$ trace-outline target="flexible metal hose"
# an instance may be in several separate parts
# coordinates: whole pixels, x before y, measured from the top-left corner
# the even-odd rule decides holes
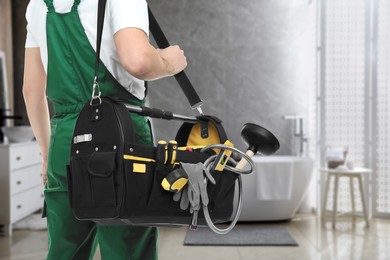
[[[238,149],[233,147],[220,144],[213,144],[202,149],[201,152],[207,151],[208,150],[217,148],[218,149],[230,150],[239,153],[247,162],[250,166],[249,170],[240,169],[227,165],[225,167],[226,170],[239,174],[238,179],[238,206],[234,218],[228,227],[224,229],[218,228],[213,222],[210,216],[209,211],[207,205],[203,205],[203,210],[206,222],[211,230],[218,234],[226,234],[232,230],[236,224],[240,216],[242,209],[242,195],[243,191],[242,186],[241,174],[251,174],[254,170],[254,164],[251,158],[247,155]],[[208,158],[204,163],[205,167],[209,170],[215,161],[217,155],[213,155]],[[238,164],[231,158],[229,158],[229,162],[234,165]]]

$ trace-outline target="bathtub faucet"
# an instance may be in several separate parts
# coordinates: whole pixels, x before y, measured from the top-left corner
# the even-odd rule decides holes
[[[308,141],[308,140],[305,134],[304,133],[303,120],[303,116],[299,115],[286,115],[282,117],[282,118],[286,120],[294,120],[295,129],[294,134],[294,136],[299,138],[299,144],[300,142],[299,151],[299,156],[303,156],[304,152],[304,143]]]

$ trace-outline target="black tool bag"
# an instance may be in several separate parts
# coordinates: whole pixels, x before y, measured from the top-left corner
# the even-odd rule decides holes
[[[180,209],[179,203],[173,200],[174,193],[164,190],[161,185],[163,179],[183,162],[190,163],[203,162],[214,153],[200,153],[195,147],[204,146],[209,142],[219,139],[219,143],[224,143],[226,135],[220,121],[213,117],[204,116],[199,118],[198,122],[184,123],[177,135],[180,139],[177,145],[187,147],[187,149],[178,149],[174,164],[168,166],[156,160],[157,148],[153,146],[140,145],[136,143],[131,119],[128,111],[124,105],[104,96],[100,101],[85,105],[80,114],[75,127],[71,148],[71,157],[68,169],[68,180],[70,201],[75,217],[81,220],[91,220],[103,224],[158,225],[190,225],[193,217],[189,210]],[[209,211],[214,223],[225,222],[232,218],[234,212],[233,203],[237,174],[227,171],[220,172],[212,171],[212,175],[216,181],[216,185],[210,184],[206,187],[209,199]],[[199,211],[198,222],[201,226],[205,224],[203,213]],[[196,139],[200,142],[198,146]]]

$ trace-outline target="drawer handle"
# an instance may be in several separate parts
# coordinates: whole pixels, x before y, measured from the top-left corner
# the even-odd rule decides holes
[[[44,194],[41,194],[40,197],[43,198],[44,198]]]
[[[17,209],[21,209],[22,207],[22,205],[17,205]]]
[[[18,161],[22,160],[21,159],[21,156],[17,156],[16,159]]]
[[[21,181],[17,181],[16,183],[17,185],[21,185],[22,182]]]

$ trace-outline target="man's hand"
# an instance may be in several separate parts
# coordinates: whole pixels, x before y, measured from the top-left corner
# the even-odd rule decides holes
[[[42,181],[43,185],[46,185],[47,181],[47,161],[43,161],[42,166]]]
[[[150,81],[170,76],[175,75],[184,69],[188,65],[182,49],[178,45],[168,47],[164,49],[157,49],[149,43],[149,39],[145,32],[137,28],[124,28],[115,33],[114,37],[119,59],[123,67],[132,75],[142,80],[146,80]]]
[[[175,46],[170,46],[164,49],[157,49],[157,51],[168,67],[168,69],[171,73],[171,75],[175,75],[184,70],[187,66],[187,61],[183,50],[177,45],[173,45]]]

